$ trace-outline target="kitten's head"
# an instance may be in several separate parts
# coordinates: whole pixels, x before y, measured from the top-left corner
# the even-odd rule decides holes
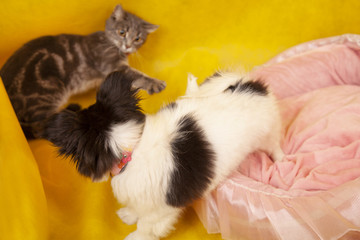
[[[138,105],[137,91],[132,89],[132,79],[126,79],[125,75],[120,72],[114,72],[109,75],[101,86],[97,94],[96,103],[85,109],[81,110],[71,106],[54,115],[48,122],[45,131],[44,138],[48,140],[58,147],[60,154],[70,158],[74,162],[79,173],[95,180],[99,180],[108,175],[113,167],[117,165],[121,154],[134,146],[140,139],[142,132],[145,116]]]
[[[114,10],[111,16],[107,19],[106,24],[105,32],[108,39],[118,47],[124,54],[129,54],[134,52],[145,43],[148,34],[154,32],[158,27],[158,25],[151,24],[136,16],[128,12],[124,11],[121,5],[117,5]]]

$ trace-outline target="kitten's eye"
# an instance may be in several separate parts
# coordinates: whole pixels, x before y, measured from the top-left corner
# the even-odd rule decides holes
[[[125,36],[126,32],[123,30],[119,30],[118,34],[123,37]]]
[[[139,42],[141,39],[141,37],[137,37],[133,40],[136,42]]]

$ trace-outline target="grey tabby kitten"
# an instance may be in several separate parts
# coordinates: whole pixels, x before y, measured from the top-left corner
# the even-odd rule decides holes
[[[4,65],[0,73],[11,102],[27,138],[41,138],[44,126],[48,118],[58,111],[61,106],[66,103],[71,95],[85,91],[100,84],[110,72],[120,70],[135,81],[132,87],[145,89],[150,94],[159,92],[165,88],[166,84],[162,81],[150,77],[128,66],[127,55],[134,52],[144,44],[148,34],[156,30],[158,26],[149,23],[130,13],[123,10],[121,6],[117,5],[112,14],[106,21],[105,31],[100,31],[86,36],[63,34],[55,36],[46,36],[35,39],[27,43],[13,54]]]

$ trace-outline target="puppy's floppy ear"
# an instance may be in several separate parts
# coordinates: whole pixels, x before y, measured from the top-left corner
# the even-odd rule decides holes
[[[70,157],[75,164],[79,173],[92,178],[94,180],[102,178],[105,174],[111,170],[116,161],[116,157],[109,145],[109,135],[113,126],[117,124],[125,123],[129,121],[135,121],[141,126],[145,119],[145,116],[138,105],[137,89],[132,89],[132,85],[133,79],[125,74],[127,72],[122,71],[112,73],[107,77],[97,93],[96,103],[85,109],[80,110],[79,106],[71,105],[66,109],[52,116],[48,121],[44,133],[44,138],[50,141],[59,148],[59,154]]]
[[[106,78],[102,85],[101,85],[96,97],[96,104],[107,110],[111,113],[113,123],[124,122],[131,120],[135,120],[138,122],[143,122],[145,117],[139,105],[140,98],[138,95],[138,89],[132,89],[133,81],[135,80],[132,76],[128,74],[126,70],[111,72]]]
[[[69,109],[66,109],[52,116],[47,122],[43,137],[48,140],[50,141],[57,146],[62,146],[69,145],[69,136],[71,136],[76,128],[77,124],[77,116],[76,112]]]
[[[128,76],[126,69],[121,70],[113,72],[109,74],[101,85],[96,97],[97,103],[108,104],[112,104],[121,102],[118,100],[124,100],[132,98],[136,95],[138,89],[132,89],[132,85],[134,80],[136,80]],[[127,101],[124,102],[127,103]]]
[[[94,180],[100,179],[111,169],[116,158],[111,150],[107,146],[107,129],[103,129],[104,124],[101,119],[97,118],[98,114],[94,114],[93,107],[77,112],[72,111],[68,109],[63,110],[53,116],[48,120],[44,135],[44,138],[48,140],[58,147],[59,154],[70,158],[74,162],[79,173],[85,176],[90,177]],[[95,122],[100,121],[99,124]]]

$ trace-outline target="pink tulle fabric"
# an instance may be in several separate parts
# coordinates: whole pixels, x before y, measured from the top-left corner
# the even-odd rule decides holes
[[[287,50],[251,73],[252,77],[262,79],[268,83],[279,100],[283,120],[284,138],[282,146],[286,156],[283,162],[273,163],[265,153],[259,152],[251,154],[231,177],[220,185],[210,196],[195,203],[194,208],[209,233],[220,232],[225,239],[338,239],[349,233],[355,233],[355,240],[360,232],[360,35],[347,35],[340,36],[308,42]]]

